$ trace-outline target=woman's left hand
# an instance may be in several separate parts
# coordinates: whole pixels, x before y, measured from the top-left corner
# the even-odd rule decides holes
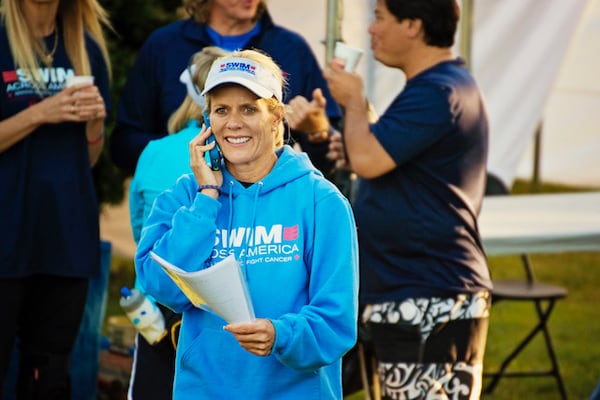
[[[228,324],[223,329],[231,333],[232,333],[241,346],[250,353],[260,356],[267,356],[271,353],[275,338],[275,330],[273,324],[268,319],[256,319],[255,321],[247,323]]]

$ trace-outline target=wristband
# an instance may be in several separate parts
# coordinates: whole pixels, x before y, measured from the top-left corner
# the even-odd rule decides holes
[[[200,192],[204,189],[213,189],[217,191],[219,195],[222,193],[221,190],[221,186],[217,185],[209,184],[198,185],[198,192]]]
[[[100,143],[104,138],[104,132],[102,132],[98,137],[92,140],[88,139],[87,140],[87,144],[90,145],[94,145]]]

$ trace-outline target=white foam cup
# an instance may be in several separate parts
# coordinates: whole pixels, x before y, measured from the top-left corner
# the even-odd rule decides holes
[[[66,87],[71,87],[71,86],[83,83],[94,83],[94,76],[88,75],[82,75],[78,76],[68,76],[66,79]]]
[[[354,71],[363,53],[361,49],[354,47],[348,45],[342,42],[336,42],[335,46],[334,57],[343,61],[345,71],[350,72]]]

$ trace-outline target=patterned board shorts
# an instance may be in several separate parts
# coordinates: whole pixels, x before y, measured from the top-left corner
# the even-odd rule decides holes
[[[474,294],[462,294],[452,298],[413,298],[398,302],[389,302],[367,305],[361,317],[370,334],[375,355],[383,399],[405,400],[422,399],[478,399],[481,392],[483,364],[491,299],[489,292],[485,291]]]

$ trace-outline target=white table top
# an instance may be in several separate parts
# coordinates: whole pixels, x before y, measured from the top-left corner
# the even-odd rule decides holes
[[[600,251],[600,192],[587,192],[581,193],[490,196],[485,198],[479,220],[479,226],[485,251],[489,255],[532,253],[552,253],[576,251]]]

